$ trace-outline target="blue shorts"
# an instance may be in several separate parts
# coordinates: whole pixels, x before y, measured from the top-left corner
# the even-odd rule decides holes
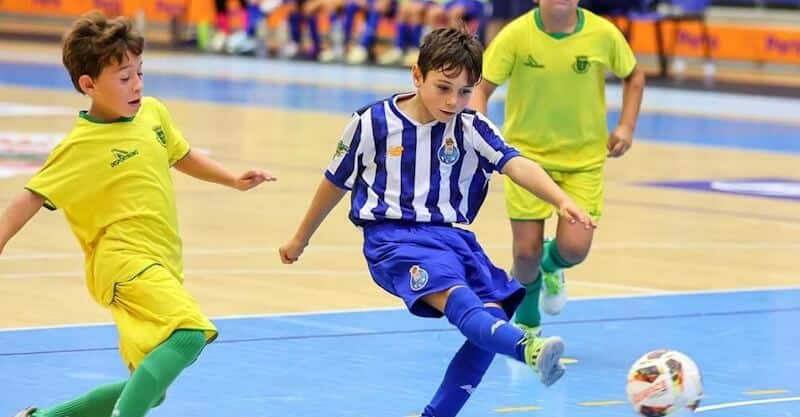
[[[504,271],[493,264],[480,246],[472,232],[446,225],[435,225],[420,223],[383,222],[364,226],[364,254],[374,281],[386,291],[402,299],[411,313],[423,317],[440,317],[444,315],[421,300],[426,295],[443,291],[454,286],[467,286],[484,302],[496,302],[501,304],[510,318],[525,295],[525,289]]]
[[[480,19],[484,17],[484,5],[482,1],[476,0],[450,0],[445,3],[445,9],[448,10],[455,7],[459,6],[464,7],[465,11],[464,20],[471,20]]]

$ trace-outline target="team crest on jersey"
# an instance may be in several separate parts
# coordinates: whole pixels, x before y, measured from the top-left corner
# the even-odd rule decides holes
[[[154,133],[156,134],[156,138],[160,144],[164,147],[167,145],[166,138],[165,134],[161,126],[157,126],[153,128]]]
[[[441,163],[447,165],[453,165],[459,159],[460,155],[460,151],[457,146],[455,139],[451,138],[446,138],[443,142],[437,153],[438,158]]]
[[[589,70],[591,64],[587,56],[583,55],[575,56],[575,61],[572,66],[572,68],[575,72],[580,74],[585,73]]]
[[[349,151],[349,145],[345,144],[343,140],[340,140],[337,144],[337,146],[334,155],[334,159],[340,158],[341,157]]]
[[[427,271],[422,268],[418,265],[414,265],[409,269],[410,277],[410,286],[413,291],[418,291],[422,289],[428,284],[429,278]]]

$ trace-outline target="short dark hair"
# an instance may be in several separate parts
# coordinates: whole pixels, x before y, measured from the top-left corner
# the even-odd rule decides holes
[[[83,94],[78,81],[82,74],[89,75],[92,79],[96,79],[105,67],[114,63],[121,63],[125,58],[128,51],[136,55],[141,55],[144,47],[144,40],[141,34],[133,28],[131,20],[125,17],[119,17],[112,19],[107,19],[105,15],[97,10],[85,14],[75,21],[64,37],[62,53],[62,61],[68,71],[75,89]]]
[[[433,31],[426,36],[420,48],[420,53],[417,63],[424,79],[429,71],[434,70],[442,71],[446,76],[458,76],[464,70],[468,71],[468,79],[470,84],[475,84],[480,80],[482,71],[482,60],[484,48],[478,39],[463,28],[441,28]]]

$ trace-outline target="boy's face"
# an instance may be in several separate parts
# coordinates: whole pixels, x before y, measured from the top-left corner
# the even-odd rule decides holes
[[[143,88],[142,67],[142,57],[128,52],[122,62],[115,62],[105,67],[97,78],[93,80],[87,75],[83,75],[79,81],[84,91],[92,100],[92,106],[108,118],[131,117],[137,113],[140,107]]]
[[[414,84],[417,88],[418,94],[423,104],[434,119],[441,122],[447,122],[467,106],[475,84],[469,84],[468,72],[465,68],[455,77],[446,75],[441,70],[431,70],[424,77],[417,65],[413,69]]]

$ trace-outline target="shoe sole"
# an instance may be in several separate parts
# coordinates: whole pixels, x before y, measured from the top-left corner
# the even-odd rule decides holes
[[[539,359],[537,365],[542,383],[546,386],[550,386],[560,379],[565,374],[565,368],[560,363],[560,359],[563,354],[565,347],[563,340],[557,337],[552,337],[547,339],[544,346],[539,354]]]

